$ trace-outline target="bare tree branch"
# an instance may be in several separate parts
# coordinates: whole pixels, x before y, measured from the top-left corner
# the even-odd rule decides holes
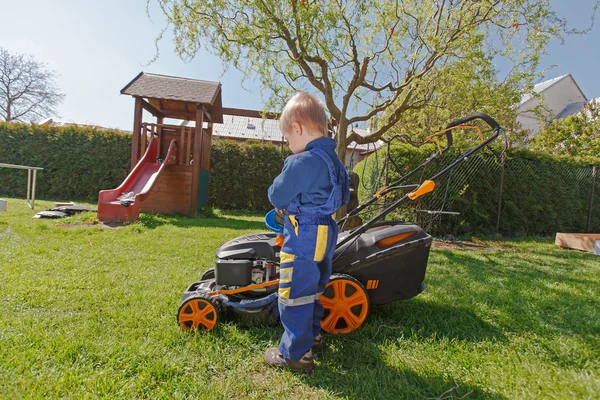
[[[31,56],[20,54],[12,54],[0,47],[0,104],[1,116],[6,122],[15,120],[24,121],[28,119],[34,121],[56,114],[56,108],[64,100],[64,95],[59,91],[54,82],[56,72],[47,70],[45,64],[38,62]]]

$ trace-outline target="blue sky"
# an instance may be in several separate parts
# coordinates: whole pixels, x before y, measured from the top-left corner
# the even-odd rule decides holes
[[[247,91],[241,88],[241,74],[233,69],[222,75],[224,69],[220,60],[202,51],[190,62],[184,62],[175,55],[171,37],[168,33],[160,43],[160,58],[150,65],[146,65],[155,55],[154,40],[165,25],[164,17],[154,8],[150,10],[150,20],[147,15],[145,0],[126,1],[120,0],[87,1],[77,0],[28,0],[10,1],[4,0],[1,8],[3,20],[0,26],[0,46],[12,52],[27,53],[46,63],[60,74],[58,85],[66,95],[65,101],[59,108],[59,119],[131,130],[133,118],[133,99],[119,94],[120,90],[141,71],[223,82],[223,106],[237,108],[262,109],[259,87],[251,83],[245,83]],[[600,97],[600,81],[597,67],[600,62],[600,27],[596,26],[588,36],[571,36],[562,44],[555,40],[548,49],[548,55],[543,58],[542,68],[558,65],[546,73],[546,79],[568,73],[572,74],[588,98]],[[591,11],[595,0],[555,0],[555,9],[570,20],[572,26],[581,28],[589,25]]]

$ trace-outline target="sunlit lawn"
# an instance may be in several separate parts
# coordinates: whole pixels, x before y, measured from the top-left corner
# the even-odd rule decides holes
[[[298,375],[269,368],[263,362],[264,349],[277,343],[282,331],[281,327],[243,328],[231,321],[208,334],[182,333],[175,318],[183,290],[214,263],[215,249],[226,240],[249,232],[264,230],[261,216],[217,213],[216,218],[192,218],[144,215],[141,221],[114,230],[93,224],[93,212],[59,220],[35,220],[22,199],[8,198],[8,211],[0,214],[0,398],[280,398],[421,399],[425,398],[538,399],[600,399],[600,256],[556,248],[550,240],[521,240],[479,243],[491,248],[477,251],[432,249],[424,293],[411,300],[373,308],[367,323],[352,335],[326,336],[326,349],[318,361],[317,371],[311,375]],[[37,211],[54,205],[48,201],[37,201]]]

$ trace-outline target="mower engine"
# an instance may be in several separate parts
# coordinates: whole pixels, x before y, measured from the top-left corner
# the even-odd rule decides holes
[[[214,273],[217,286],[228,287],[242,287],[256,284],[256,285],[277,279],[276,263],[279,259],[279,255],[280,247],[276,245],[277,234],[273,233],[262,233],[258,234],[250,234],[237,238],[226,243],[217,250],[217,259]],[[264,289],[258,292],[264,294]]]

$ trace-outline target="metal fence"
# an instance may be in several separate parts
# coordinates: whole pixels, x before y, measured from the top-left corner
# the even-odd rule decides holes
[[[392,214],[390,218],[396,218],[414,221],[428,231],[439,236],[466,234],[485,234],[500,233],[506,235],[524,234],[529,235],[549,235],[558,232],[600,232],[600,177],[596,166],[585,167],[525,156],[520,153],[499,157],[492,152],[484,151],[463,162],[449,173],[436,182],[436,191],[420,198],[413,204]],[[406,172],[401,160],[390,159],[380,163],[376,184],[370,174],[366,174],[363,188],[378,187]],[[432,168],[439,169],[453,160],[443,161]],[[415,181],[426,179],[429,171]]]

